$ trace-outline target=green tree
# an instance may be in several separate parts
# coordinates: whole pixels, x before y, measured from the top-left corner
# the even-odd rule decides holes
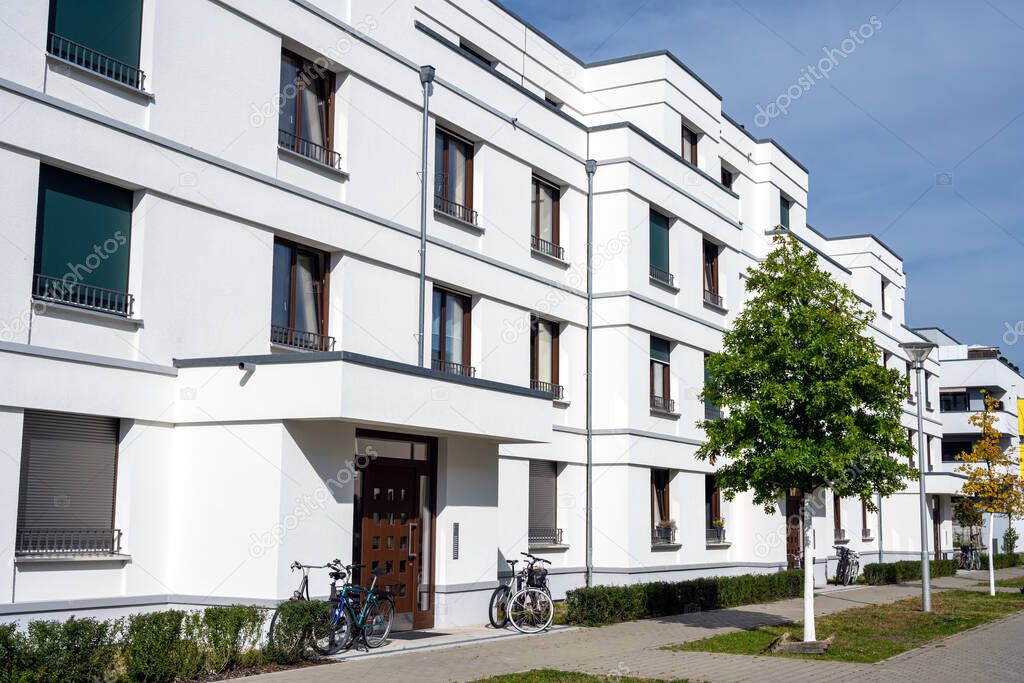
[[[722,418],[703,422],[707,438],[697,457],[718,464],[717,483],[729,500],[741,491],[753,490],[754,501],[772,512],[791,488],[803,495],[804,640],[816,640],[813,606],[813,559],[811,555],[811,495],[826,486],[842,497],[857,497],[873,508],[872,495],[888,496],[904,488],[904,480],[917,472],[906,462],[914,451],[900,420],[907,393],[906,380],[899,371],[881,366],[878,346],[863,334],[874,313],[864,309],[856,295],[818,266],[817,256],[803,249],[792,235],[775,237],[775,247],[764,262],[750,271],[746,287],[750,297],[732,328],[723,335],[723,352],[708,358],[708,377],[702,398],[726,409]]]
[[[960,453],[956,458],[962,462],[956,470],[968,477],[962,486],[962,492],[979,513],[989,513],[988,537],[989,557],[989,580],[990,594],[995,596],[994,562],[992,549],[994,518],[995,514],[1007,514],[1010,518],[1024,514],[1024,490],[1019,473],[1019,462],[1011,455],[1012,449],[1004,450],[1001,444],[1001,433],[996,427],[998,402],[989,394],[985,393],[985,411],[973,413],[967,420],[980,429],[980,439],[974,443],[970,452]]]

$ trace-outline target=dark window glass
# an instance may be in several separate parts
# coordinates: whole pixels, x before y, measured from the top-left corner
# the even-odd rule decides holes
[[[461,364],[468,367],[470,358],[469,330],[470,318],[470,301],[468,297],[436,288],[433,293],[432,346],[432,358],[438,368],[438,362]]]
[[[336,166],[340,161],[340,156],[333,152],[332,117],[334,81],[333,73],[324,68],[290,53],[281,53],[280,84],[279,145],[325,164]]]
[[[456,205],[469,209],[472,207],[472,147],[466,142],[442,130],[437,130],[435,141],[435,196],[440,202],[435,204],[439,210],[466,219]]]
[[[790,229],[790,211],[792,202],[784,196],[780,198],[780,224],[783,228]]]
[[[969,392],[945,392],[940,394],[940,411],[945,412],[965,412],[970,410]]]
[[[650,264],[666,273],[670,271],[669,258],[669,218],[653,210],[650,213]]]
[[[703,243],[703,264],[704,288],[706,292],[716,295],[719,293],[719,271],[718,266],[719,250],[719,246],[706,240]]]
[[[958,462],[957,457],[960,453],[971,452],[974,442],[961,440],[948,440],[944,438],[942,441],[942,462]]]
[[[669,470],[661,469],[651,469],[651,476],[652,498],[652,518],[655,525],[668,523],[671,519],[669,507],[670,503],[669,492],[669,486],[670,474]]]
[[[697,150],[698,152],[698,133],[683,124],[682,133],[682,157],[693,165],[697,165],[698,161]]]
[[[54,34],[133,67],[139,67],[140,40],[142,12],[142,0],[50,0],[49,31]]]
[[[279,240],[274,243],[273,264],[272,308],[271,318],[273,326],[301,333],[311,333],[317,335],[327,335],[327,318],[325,302],[327,255],[292,243]],[[299,336],[313,346],[322,344],[316,338]],[[295,342],[284,341],[296,345],[307,345]]]
[[[533,318],[531,333],[531,379],[552,384],[558,384],[558,323],[538,318]]]
[[[669,341],[651,336],[650,341],[650,392],[652,396],[666,399],[670,397],[670,357],[671,345]]]
[[[728,188],[732,189],[735,178],[734,174],[730,171],[722,167],[721,172],[721,184]]]
[[[534,177],[532,189],[532,209],[531,214],[533,235],[552,244],[559,244],[559,192],[557,188]]]

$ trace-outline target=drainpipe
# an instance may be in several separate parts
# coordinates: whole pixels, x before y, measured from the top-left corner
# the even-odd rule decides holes
[[[593,463],[592,447],[593,425],[593,383],[592,379],[593,367],[593,179],[597,165],[595,160],[590,159],[585,162],[588,186],[587,193],[587,298],[586,359],[586,560],[585,585],[591,587],[593,579]]]
[[[882,521],[882,498],[880,494],[877,495],[878,517],[878,558],[879,563],[884,563],[884,537]]]
[[[428,166],[429,103],[436,68],[428,65],[420,68],[419,76],[423,91],[422,142],[421,189],[420,246],[419,254],[420,260],[419,275],[418,360],[420,367],[425,367],[425,286],[426,240],[428,201],[429,184],[428,177]]]

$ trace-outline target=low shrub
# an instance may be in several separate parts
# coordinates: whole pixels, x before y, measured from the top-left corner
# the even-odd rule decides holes
[[[993,556],[993,569],[1004,569],[1021,565],[1021,555],[1014,553],[998,553]],[[987,569],[989,560],[986,554],[980,555],[982,569]]]
[[[265,610],[253,606],[233,605],[234,606],[213,607],[189,614],[184,626],[186,640],[196,644],[196,654],[200,657],[202,673],[219,673],[235,668],[257,664],[260,657],[258,646],[265,617]]]
[[[122,645],[126,676],[129,680],[144,683],[160,683],[166,681],[172,681],[182,673],[182,678],[192,677],[196,674],[191,671],[181,671],[183,661],[182,628],[185,612],[176,610],[136,614],[129,617]]]
[[[921,562],[914,560],[908,560],[889,563],[872,563],[864,566],[864,577],[866,584],[875,585],[892,584],[921,579]],[[929,566],[931,578],[956,575],[956,562],[952,560],[930,560]]]
[[[324,633],[329,627],[329,603],[318,601],[292,600],[281,604],[272,622],[268,642],[264,650],[265,655],[273,661],[284,664],[296,662],[308,656],[306,646],[310,639]]]
[[[37,620],[30,623],[24,636],[10,629],[5,637],[9,646],[16,650],[12,657],[16,667],[20,669],[11,679],[20,683],[47,683],[59,681],[97,681],[109,678],[116,659],[116,644],[118,621],[101,621],[89,618],[81,619],[72,617],[65,621]]]
[[[802,595],[803,575],[799,569],[769,574],[704,578],[677,582],[658,582],[613,586],[595,586],[569,590],[566,596],[566,623],[597,625],[650,617],[693,612],[770,601]]]

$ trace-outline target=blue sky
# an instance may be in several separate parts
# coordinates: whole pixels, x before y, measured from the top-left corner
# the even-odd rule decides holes
[[[1024,368],[1024,235],[1022,154],[1024,150],[1024,3],[1012,0],[844,2],[835,1],[669,0],[505,0],[505,4],[585,62],[668,48],[723,96],[723,109],[757,136],[774,138],[811,170],[809,222],[827,235],[873,232],[904,258],[909,281],[908,325],[939,325],[963,342],[999,344],[1007,356]],[[873,21],[880,27],[788,107],[788,113],[766,121],[756,113],[798,81],[805,67],[819,62],[825,48],[841,48],[849,32]]]

